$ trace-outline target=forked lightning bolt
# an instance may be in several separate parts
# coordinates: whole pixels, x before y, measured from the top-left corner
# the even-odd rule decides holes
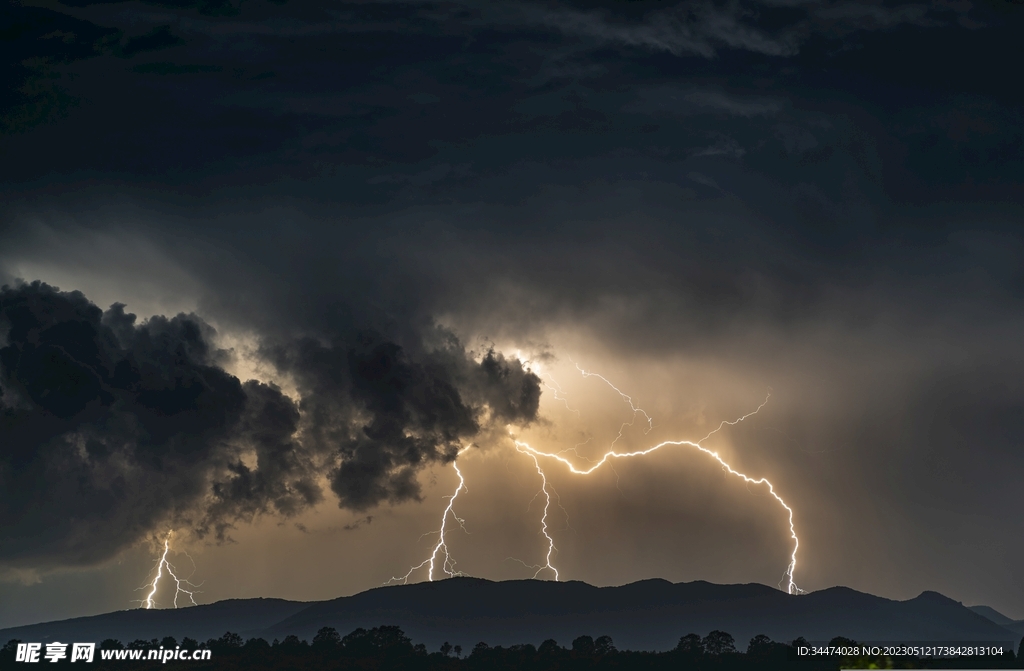
[[[186,578],[180,578],[176,575],[174,566],[167,559],[169,552],[169,543],[171,536],[170,532],[164,542],[163,552],[155,568],[156,572],[152,582],[146,586],[138,589],[150,589],[145,599],[141,600],[142,605],[147,609],[152,609],[156,604],[154,599],[165,569],[167,573],[176,584],[173,602],[174,608],[178,608],[178,599],[181,594],[187,595],[192,605],[198,605],[194,596],[198,591],[199,586],[192,583]],[[187,557],[192,561],[190,556],[186,553]]]
[[[699,441],[695,442],[686,440],[672,441],[664,441],[644,450],[625,452],[619,452],[611,448],[598,460],[594,461],[586,468],[577,468],[570,460],[563,456],[564,452],[553,453],[541,451],[522,441],[513,438],[517,450],[532,457],[543,480],[545,494],[547,490],[547,480],[537,456],[557,460],[567,467],[570,472],[576,475],[589,475],[595,471],[610,460],[645,456],[667,446],[685,446],[694,448],[708,455],[717,461],[725,471],[744,480],[747,484],[765,485],[770,493],[787,512],[789,529],[794,545],[790,560],[783,577],[788,594],[794,594],[802,592],[795,582],[794,576],[796,568],[799,543],[793,519],[794,514],[792,509],[775,490],[771,482],[764,478],[753,478],[732,468],[718,453],[703,446],[703,442],[726,426],[736,425],[759,411],[768,401],[768,397],[757,409],[733,421],[725,421]],[[622,392],[603,376],[583,370],[577,363],[577,367],[585,377],[595,376],[604,381],[628,403],[633,411],[634,421],[637,414],[642,414],[647,418],[649,428],[654,425],[648,414],[634,404],[631,397]],[[546,567],[554,571],[557,580],[557,572],[550,562],[552,553],[556,551],[551,537],[547,532],[547,508],[546,506],[542,520],[542,532],[549,541]],[[618,435],[612,443],[612,447],[621,436],[623,429],[633,423],[629,422],[622,425]]]
[[[550,570],[553,574],[554,580],[559,581],[559,574],[557,569],[552,563],[552,555],[557,552],[553,539],[548,532],[547,518],[551,502],[551,497],[546,475],[541,467],[536,455],[520,448],[517,443],[516,450],[531,457],[542,482],[542,487],[538,494],[543,493],[545,498],[545,503],[541,520],[541,532],[545,537],[548,543],[547,552],[545,556],[545,564],[531,566],[522,561],[518,560],[529,568],[536,568],[533,578],[537,578],[544,570]]]
[[[432,533],[438,533],[438,540],[429,556],[421,563],[410,568],[406,574],[400,577],[391,577],[384,585],[400,582],[407,584],[412,574],[417,570],[429,565],[428,574],[428,581],[434,581],[435,565],[439,555],[443,550],[444,560],[441,564],[441,568],[448,577],[452,577],[465,574],[456,570],[456,562],[452,557],[446,542],[446,530],[448,518],[452,517],[465,532],[464,519],[458,517],[454,511],[454,503],[459,494],[466,488],[464,476],[458,466],[457,459],[469,448],[463,448],[458,454],[452,464],[459,479],[459,483],[455,491],[449,498],[448,504],[443,513],[439,530]]]
[[[544,571],[550,571],[554,580],[559,580],[559,573],[552,560],[558,551],[548,525],[553,489],[541,464],[540,458],[556,460],[568,468],[570,473],[583,476],[589,475],[611,460],[645,456],[667,446],[684,446],[697,449],[717,461],[726,472],[741,479],[748,484],[763,485],[787,513],[790,536],[794,544],[789,563],[783,577],[789,595],[803,592],[795,583],[799,539],[795,530],[793,510],[775,490],[774,485],[766,478],[753,478],[735,469],[723,459],[719,453],[703,446],[703,442],[727,426],[733,426],[758,413],[768,402],[770,395],[754,410],[734,420],[726,420],[699,441],[679,440],[664,441],[643,450],[625,452],[614,449],[627,427],[634,426],[638,414],[642,415],[646,422],[645,435],[653,429],[653,419],[648,413],[634,403],[632,397],[622,391],[602,375],[585,370],[576,363],[576,367],[584,377],[595,377],[603,381],[627,403],[632,411],[632,419],[622,424],[608,451],[597,460],[589,459],[580,455],[574,447],[557,452],[545,452],[511,436],[516,450],[530,458],[541,478],[541,487],[536,496],[543,494],[545,503],[542,514],[540,534],[548,541],[543,564],[530,565],[515,559],[535,571],[533,578],[539,577]],[[414,572],[428,566],[427,579],[433,582],[440,555],[444,557],[439,567],[448,578],[461,575],[447,545],[446,534],[450,516],[465,530],[464,521],[454,511],[455,500],[465,488],[465,480],[456,460],[469,448],[463,448],[453,463],[459,482],[442,515],[440,527],[437,531],[438,539],[429,556],[402,576],[390,578],[384,585],[400,582],[407,585]],[[554,393],[555,399],[566,405],[567,410],[578,415],[578,411],[570,407],[559,384],[551,377],[555,387],[545,384]],[[590,463],[586,468],[579,468],[563,454],[570,451]]]

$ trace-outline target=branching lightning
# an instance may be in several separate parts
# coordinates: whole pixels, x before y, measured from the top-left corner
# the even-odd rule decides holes
[[[537,578],[544,570],[550,570],[553,574],[555,582],[559,580],[559,573],[552,563],[552,556],[557,553],[554,540],[548,532],[547,518],[551,502],[551,497],[546,475],[541,467],[536,454],[520,448],[518,442],[515,449],[531,458],[542,481],[542,486],[538,494],[543,493],[545,500],[541,522],[541,533],[547,540],[548,546],[544,565],[534,565],[529,568],[537,568],[533,577]]]
[[[577,417],[581,416],[579,410],[571,407],[568,402],[561,387],[551,374],[547,374],[546,376],[554,386],[543,381],[544,386],[552,392],[554,399],[562,402],[568,411],[574,413]]]
[[[610,460],[645,456],[667,446],[685,446],[695,448],[716,460],[726,472],[742,479],[747,483],[766,486],[770,494],[787,512],[790,536],[794,544],[789,563],[780,582],[786,582],[786,590],[790,595],[802,592],[795,582],[795,574],[799,541],[795,528],[793,510],[775,490],[774,485],[765,478],[753,478],[735,469],[724,460],[718,452],[704,447],[702,443],[726,426],[733,426],[758,413],[770,399],[770,392],[764,401],[754,410],[735,420],[723,422],[698,442],[686,440],[665,441],[643,450],[627,452],[618,452],[613,448],[626,426],[631,426],[632,422],[624,423],[609,450],[596,461],[587,459],[591,462],[587,468],[578,468],[563,455],[565,451],[553,453],[541,451],[522,441],[513,438],[515,449],[532,457],[543,479],[546,492],[547,481],[537,457],[553,459],[564,464],[573,475],[589,475],[606,463],[611,467]],[[645,435],[653,426],[653,420],[645,411],[634,404],[632,398],[620,390],[608,380],[599,374],[586,371],[576,364],[577,369],[586,377],[597,377],[605,382],[627,402],[632,410],[634,422],[637,414],[641,414],[649,421]],[[549,542],[548,567],[555,570],[550,564],[550,558],[553,551],[557,552],[550,536],[547,532],[547,507],[541,523],[542,531]]]
[[[454,492],[450,497],[441,519],[440,527],[437,531],[426,534],[438,533],[438,540],[429,556],[421,563],[410,568],[408,572],[403,576],[391,578],[383,584],[388,585],[396,583],[408,584],[409,579],[415,571],[429,565],[428,572],[428,581],[434,581],[435,565],[439,556],[443,551],[444,559],[440,566],[444,573],[449,577],[466,575],[456,569],[456,562],[452,557],[446,542],[447,518],[452,517],[464,531],[468,532],[465,527],[465,520],[457,516],[454,510],[454,503],[459,494],[465,489],[465,480],[456,460],[469,448],[463,448],[458,454],[452,464],[459,480],[459,484]]]
[[[165,570],[171,579],[175,581],[175,592],[173,600],[173,607],[178,609],[178,598],[183,594],[187,596],[192,605],[199,605],[195,600],[195,594],[199,592],[198,588],[202,585],[194,585],[188,578],[182,578],[177,575],[175,567],[168,559],[170,549],[169,545],[172,533],[168,533],[164,541],[163,552],[155,568],[156,573],[151,583],[138,589],[149,589],[148,595],[140,602],[145,609],[152,609],[156,604],[155,597]],[[195,563],[187,552],[182,551],[193,564],[193,574],[195,570]]]
[[[519,559],[507,558],[535,571],[532,578],[537,578],[548,570],[555,581],[559,581],[559,572],[553,562],[558,550],[549,528],[548,519],[554,490],[542,465],[542,458],[557,461],[566,467],[571,474],[582,476],[590,475],[606,464],[614,471],[613,460],[645,456],[669,446],[683,446],[695,449],[717,461],[723,470],[749,484],[763,486],[786,512],[793,549],[780,585],[785,581],[788,594],[797,594],[803,591],[795,583],[799,539],[795,531],[794,511],[776,491],[774,486],[766,477],[754,478],[733,468],[717,451],[705,447],[703,443],[727,426],[734,426],[758,413],[767,403],[771,395],[770,390],[764,401],[754,410],[734,420],[726,420],[698,441],[682,440],[666,440],[642,450],[620,451],[614,448],[628,427],[634,426],[638,416],[642,416],[646,424],[642,432],[646,435],[653,429],[653,418],[635,403],[632,397],[624,392],[602,375],[585,370],[573,361],[581,375],[600,379],[619,395],[632,411],[632,418],[621,425],[618,433],[606,452],[598,459],[591,459],[580,454],[577,449],[581,444],[556,452],[549,452],[538,449],[510,434],[515,450],[531,459],[541,480],[541,487],[533,500],[543,495],[544,501],[539,534],[547,540],[543,564],[529,564]],[[402,576],[390,578],[384,585],[400,582],[406,585],[415,571],[428,567],[427,578],[433,582],[439,558],[444,555],[439,567],[448,578],[464,574],[457,570],[446,541],[449,516],[465,530],[464,520],[454,513],[455,500],[466,487],[464,477],[455,458],[453,465],[459,481],[442,515],[439,529],[429,534],[438,533],[438,539],[429,556]],[[549,374],[546,375],[554,386],[544,383],[556,400],[562,402],[568,411],[579,415],[579,411],[570,406],[560,385]],[[582,469],[564,455],[570,451],[579,459],[590,463]],[[466,447],[458,455],[465,453]]]
[[[626,428],[634,425],[638,414],[642,414],[647,421],[647,427],[644,431],[645,435],[653,429],[653,420],[643,409],[636,406],[631,397],[620,390],[606,378],[599,374],[587,371],[580,367],[578,363],[573,362],[579,372],[585,377],[597,377],[603,381],[616,392],[620,395],[624,401],[628,404],[633,412],[632,419],[628,422],[623,423],[620,427],[619,432],[615,439],[610,443],[612,448],[622,436],[623,432]]]
[[[724,420],[720,423],[718,427],[710,432],[697,443],[701,444],[713,435],[717,433],[726,426],[735,426],[750,417],[757,414],[768,402],[771,396],[770,389],[764,401],[754,410],[746,414],[735,420],[730,421]]]

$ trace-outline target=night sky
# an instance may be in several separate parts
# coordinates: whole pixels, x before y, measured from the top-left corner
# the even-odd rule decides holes
[[[868,0],[624,1],[471,0],[448,2],[266,0],[25,1],[0,9],[0,627],[135,607],[167,535],[174,564],[201,584],[200,603],[235,597],[332,598],[377,586],[429,557],[460,468],[465,478],[446,537],[459,571],[490,579],[532,578],[545,556],[542,477],[512,437],[584,467],[609,449],[641,450],[666,440],[699,440],[724,422],[761,410],[703,443],[752,479],[767,478],[791,508],[800,543],[795,583],[809,592],[838,584],[900,600],[931,590],[1024,619],[1024,86],[1024,4],[995,0],[898,4]],[[779,585],[793,549],[785,511],[761,485],[744,483],[692,446],[680,445],[577,476],[551,458],[540,458],[552,499],[548,519],[560,578],[612,586],[646,578]]]

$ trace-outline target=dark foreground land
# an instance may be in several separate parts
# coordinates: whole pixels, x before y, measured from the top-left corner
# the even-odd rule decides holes
[[[182,609],[129,610],[0,630],[0,670],[71,666],[75,669],[178,669],[327,670],[626,669],[798,669],[830,671],[846,668],[1018,668],[1023,621],[1013,621],[990,609],[969,607],[932,591],[901,602],[837,587],[797,596],[762,585],[716,585],[700,581],[674,584],[659,579],[615,587],[597,587],[578,582],[520,581],[495,582],[472,578],[456,578],[434,582],[377,588],[351,596],[308,603],[269,599],[230,600]],[[935,659],[864,651],[856,641],[966,641],[971,646],[1001,645],[1002,654]],[[77,641],[98,643],[93,663],[45,660],[46,646]],[[800,647],[816,648],[804,640],[831,642],[845,653],[814,656],[797,654]],[[19,641],[42,646],[37,663],[16,661]],[[198,659],[173,659],[175,651],[203,651]],[[684,632],[711,632],[704,636]]]
[[[482,641],[468,651],[444,642],[438,651],[429,652],[424,644],[415,644],[398,626],[381,626],[369,630],[358,629],[343,637],[333,628],[323,627],[309,643],[293,635],[269,643],[260,637],[244,641],[240,635],[229,632],[217,639],[200,642],[189,639],[136,640],[126,645],[110,638],[99,645],[92,663],[77,661],[72,668],[95,669],[170,669],[281,670],[285,669],[332,670],[421,670],[425,671],[493,669],[579,670],[590,669],[687,669],[702,670],[785,669],[817,671],[864,668],[1023,669],[1024,639],[1016,652],[1009,650],[997,655],[936,658],[866,654],[855,640],[836,638],[828,645],[859,652],[854,654],[821,656],[799,655],[797,650],[809,646],[802,638],[788,644],[775,642],[763,635],[754,637],[745,651],[737,650],[732,635],[716,630],[703,637],[691,633],[681,637],[675,649],[662,652],[618,650],[609,636],[579,636],[567,648],[550,639],[537,646],[530,644],[493,647]],[[148,660],[149,651],[209,650],[209,660]],[[19,641],[11,640],[0,649],[0,670],[33,668],[15,659]],[[52,662],[40,659],[45,668],[70,666],[68,659]],[[112,651],[122,659],[104,659],[103,651]]]
[[[375,588],[355,595],[305,603],[273,599],[235,599],[186,608],[135,609],[0,630],[0,643],[13,639],[38,642],[119,640],[123,642],[169,638],[203,641],[220,638],[225,631],[237,632],[242,639],[285,640],[290,634],[311,642],[324,626],[343,633],[384,624],[399,626],[411,640],[435,652],[447,641],[462,648],[464,658],[480,640],[505,649],[529,643],[539,648],[547,638],[567,645],[584,634],[610,636],[620,649],[666,652],[675,648],[682,633],[728,631],[743,649],[756,635],[765,635],[776,641],[792,641],[800,636],[811,641],[828,641],[840,636],[861,641],[953,641],[1000,642],[1015,649],[1024,632],[1024,621],[1013,621],[993,611],[979,612],[932,591],[901,602],[838,587],[795,596],[762,584],[718,585],[700,581],[674,584],[663,580],[647,580],[616,587],[598,587],[575,581],[492,581],[464,577],[424,583]]]

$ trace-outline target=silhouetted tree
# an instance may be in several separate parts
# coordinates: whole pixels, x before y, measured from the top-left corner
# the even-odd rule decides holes
[[[718,656],[728,653],[732,653],[736,652],[735,643],[734,638],[726,632],[719,630],[712,630],[701,642],[701,646],[706,654]]]
[[[239,648],[234,635],[227,633],[219,639],[211,639],[210,644],[220,647],[213,665],[197,665],[171,660],[165,671],[291,671],[296,668],[305,671],[512,671],[520,669],[534,671],[656,670],[689,669],[696,671],[759,671],[763,669],[792,669],[796,671],[833,671],[838,668],[894,668],[959,668],[961,660],[920,660],[913,658],[862,657],[831,660],[794,657],[792,648],[761,633],[750,640],[744,656],[736,651],[732,636],[717,629],[703,638],[693,633],[681,638],[675,652],[662,653],[616,650],[610,636],[581,635],[572,641],[571,651],[561,647],[551,638],[537,648],[530,644],[492,647],[481,641],[463,661],[460,647],[447,642],[431,655],[422,643],[414,644],[397,626],[382,626],[370,630],[358,629],[341,638],[333,628],[320,628],[311,645],[291,634],[272,647],[262,638],[252,638]],[[14,662],[18,641],[13,639],[0,649],[0,671],[25,671],[28,666]],[[991,668],[1019,668],[1012,650],[1001,658],[990,660]],[[106,664],[97,653],[96,671],[118,671],[117,664]],[[109,638],[100,644],[101,649],[110,650],[122,647],[118,641]],[[157,639],[133,641],[130,645],[150,650]],[[853,647],[853,640],[837,637],[829,645]],[[141,664],[139,671],[155,671],[162,663]],[[160,641],[166,650],[172,641],[168,636]],[[1024,639],[1018,645],[1024,654]],[[794,644],[807,644],[799,638]],[[459,659],[451,660],[453,650]]]
[[[219,657],[224,655],[231,654],[238,650],[244,645],[244,641],[239,634],[232,632],[227,632],[218,639],[211,639],[206,642],[206,646],[213,651],[214,656]]]
[[[321,627],[311,641],[314,648],[321,649],[332,649],[341,644],[341,636],[335,628],[331,627]]]
[[[396,626],[382,626],[367,630],[359,628],[341,638],[342,651],[345,656],[354,658],[413,655],[415,651],[411,639],[407,637],[402,629]]]
[[[248,653],[257,654],[264,654],[271,649],[270,645],[265,639],[259,638],[250,638],[243,647],[243,650]]]
[[[357,653],[362,647],[369,647],[369,643],[367,637],[367,631],[362,628],[357,628],[342,638],[341,643],[342,647],[348,652]]]
[[[9,669],[13,670],[19,667],[26,668],[25,664],[15,662],[18,644],[24,642],[19,639],[10,639],[0,650],[0,669],[6,670]]]
[[[613,640],[609,635],[602,635],[597,638],[594,643],[594,654],[599,655],[604,655],[616,652],[616,649],[614,645]]]
[[[588,635],[582,635],[572,641],[572,651],[578,655],[585,656],[589,656],[593,654],[595,645],[592,637]]]
[[[403,649],[412,650],[412,641],[409,637],[405,635],[404,631],[398,626],[391,625],[375,627],[368,632],[369,638],[375,648],[382,651]]]
[[[219,646],[227,648],[239,648],[245,643],[239,634],[232,632],[225,632],[216,642]]]
[[[184,637],[181,642],[181,647],[184,649],[196,649],[200,647],[199,642],[195,639],[188,637]]]
[[[693,656],[700,654],[703,650],[701,643],[701,637],[694,633],[690,633],[681,637],[677,645],[676,650],[682,653]]]
[[[0,650],[0,659],[7,661],[14,661],[17,649],[17,645],[23,642],[19,639],[10,639]]]
[[[541,643],[538,649],[538,654],[545,655],[550,655],[559,651],[560,649],[557,642],[553,639],[547,639]]]
[[[309,647],[305,640],[300,640],[297,636],[288,634],[280,644],[280,648],[285,652],[292,654],[300,653],[303,649]]]
[[[104,650],[123,650],[125,646],[117,639],[108,638],[103,640],[99,645],[99,649]],[[186,641],[190,639],[184,639]],[[184,646],[184,640],[183,643]]]
[[[774,642],[767,635],[759,634],[751,639],[747,649],[747,659],[759,668],[772,668],[790,666],[793,659],[792,649],[787,644]]]

